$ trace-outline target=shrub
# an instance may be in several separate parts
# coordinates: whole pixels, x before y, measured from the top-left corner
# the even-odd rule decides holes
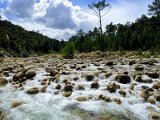
[[[69,44],[68,42],[64,48],[63,47],[62,53],[64,58],[69,59],[73,59],[75,51],[74,43],[73,42],[69,42]]]

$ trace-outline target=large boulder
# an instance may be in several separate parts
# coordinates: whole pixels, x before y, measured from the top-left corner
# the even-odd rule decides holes
[[[5,86],[8,82],[9,81],[4,78],[0,77],[0,86]]]
[[[39,91],[40,90],[36,87],[32,88],[28,90],[27,89],[27,94],[37,94]]]
[[[25,75],[27,79],[28,78],[33,78],[36,74],[35,70],[31,70],[33,69],[26,71]]]
[[[131,80],[130,76],[129,76],[125,74],[118,74],[115,78],[115,80],[119,82],[119,83],[126,84],[130,83],[131,81]]]

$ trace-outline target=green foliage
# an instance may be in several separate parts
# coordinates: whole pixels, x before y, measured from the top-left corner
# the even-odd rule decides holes
[[[144,58],[150,58],[152,54],[150,51],[145,51],[143,52],[142,52],[141,56]]]
[[[74,43],[73,42],[69,42],[69,44],[68,42],[64,48],[63,47],[62,53],[64,58],[69,59],[73,59],[75,51]]]
[[[160,0],[154,0],[152,3],[152,5],[148,5],[149,11],[148,9],[148,14],[151,15],[155,16],[153,15],[158,16],[160,15]]]
[[[160,16],[154,16],[150,18],[149,19],[146,15],[142,15],[142,17],[138,19],[137,19],[135,23],[126,23],[125,25],[121,24],[114,24],[112,23],[106,26],[106,29],[104,34],[103,34],[100,39],[100,32],[98,28],[94,28],[94,30],[87,33],[84,33],[80,35],[78,34],[70,38],[70,41],[74,42],[76,50],[76,51],[80,52],[84,52],[99,51],[103,49],[106,51],[131,51],[136,51],[140,50],[142,51],[146,51],[150,50],[154,52],[159,51],[160,53]],[[148,57],[151,55],[143,55]]]
[[[56,52],[60,51],[60,50],[63,46],[64,45],[64,41],[59,41],[54,39],[48,38],[48,37],[41,34],[37,32],[31,31],[27,31],[20,27],[21,26],[14,25],[11,23],[7,21],[4,21],[0,20],[0,48],[1,48],[14,56],[26,56],[27,54],[38,53],[42,53],[42,54],[51,52],[52,51],[56,51]]]

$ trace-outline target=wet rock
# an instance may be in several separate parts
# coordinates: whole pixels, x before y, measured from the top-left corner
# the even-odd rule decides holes
[[[114,83],[109,83],[107,86],[107,90],[111,93],[116,92],[117,88],[118,90],[116,83],[112,82]]]
[[[72,95],[72,92],[70,91],[68,92],[63,93],[64,98],[65,97],[68,97]]]
[[[144,97],[144,99],[146,102],[151,95],[150,91],[146,89],[144,91],[143,89],[140,95],[143,99]]]
[[[157,103],[156,102],[154,98],[148,98],[147,102],[153,104]]]
[[[154,96],[156,100],[160,102],[160,92],[154,95]]]
[[[39,91],[37,87],[33,87],[35,88],[32,88],[28,90],[27,89],[27,94],[37,94]]]
[[[82,84],[78,84],[80,85],[77,85],[76,89],[79,90],[84,90],[85,88]]]
[[[154,72],[148,72],[147,75],[152,78],[159,78],[159,74],[157,72],[153,71]]]
[[[34,68],[34,66],[32,65],[28,65],[30,66],[25,66],[23,71],[24,73],[29,70]]]
[[[15,81],[19,81],[18,80],[23,78],[24,77],[24,73],[23,72],[19,72],[17,73],[13,76],[13,80]]]
[[[72,79],[75,81],[79,80],[79,78],[80,77],[76,76]]]
[[[107,79],[109,77],[113,74],[111,72],[107,72],[104,74]]]
[[[0,120],[6,120],[6,116],[5,112],[1,111],[0,112]]]
[[[14,67],[12,66],[8,66],[2,69],[4,71],[9,71],[13,70]]]
[[[70,64],[70,69],[76,69],[76,64],[72,64],[71,66]]]
[[[104,101],[107,102],[111,102],[112,101],[111,98],[107,97],[105,97]]]
[[[65,84],[64,91],[67,92],[71,91],[72,93],[73,89],[72,91],[73,87],[71,84],[67,84],[66,86]]]
[[[145,83],[152,83],[154,81],[152,79],[148,78],[145,79],[144,78],[142,82]]]
[[[15,101],[11,104],[11,108],[15,108],[22,105],[23,104],[25,103],[22,101]]]
[[[111,61],[110,61],[105,64],[105,65],[109,66],[113,66],[115,64]]]
[[[133,65],[136,64],[136,60],[131,60],[130,62],[129,60],[129,65]]]
[[[50,75],[54,77],[55,76],[58,74],[58,71],[54,69],[51,69],[50,71]]]
[[[126,96],[126,92],[124,90],[120,90],[119,92],[122,96],[123,95],[124,98]]]
[[[36,74],[35,70],[31,70],[33,69],[26,71],[25,75],[27,79],[28,78],[29,80],[29,78],[33,78]]]
[[[88,98],[84,96],[80,96],[75,99],[79,102],[87,101],[88,99]]]
[[[159,112],[158,112],[152,108],[148,108],[148,110],[151,116],[152,116],[152,120],[160,120],[160,116]]]
[[[57,84],[55,88],[56,89],[60,90],[61,89],[61,85],[59,84]]]
[[[135,68],[135,70],[139,71],[144,70],[144,67],[141,65],[136,65]]]
[[[142,80],[142,76],[141,75],[137,75],[135,78],[135,81],[140,82],[144,81]]]
[[[157,82],[153,84],[152,88],[157,89],[157,90],[160,89],[160,82]]]
[[[114,101],[115,103],[120,104],[121,104],[121,100],[119,98],[115,98]]]
[[[130,83],[131,79],[130,76],[123,74],[118,74],[115,78],[115,80],[119,82],[119,83],[126,84]]]
[[[47,86],[46,85],[42,87],[41,90],[42,93],[45,93],[47,89]]]
[[[98,89],[100,86],[98,82],[94,82],[91,84],[91,88]]]
[[[88,75],[85,75],[85,79],[88,81],[92,81],[94,79],[94,75],[90,74],[86,74]]]
[[[8,84],[8,80],[7,80],[4,78],[0,77],[0,86],[6,86],[4,85]]]

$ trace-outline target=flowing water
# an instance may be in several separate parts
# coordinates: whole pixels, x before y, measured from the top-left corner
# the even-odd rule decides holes
[[[127,91],[126,97],[124,97],[117,92],[113,93],[109,93],[106,89],[106,85],[110,82],[115,82],[115,74],[111,75],[109,78],[105,78],[102,74],[95,78],[95,80],[98,80],[100,86],[99,89],[91,89],[90,86],[92,82],[86,81],[82,74],[89,72],[95,72],[100,68],[104,69],[103,63],[98,67],[90,63],[90,61],[86,61],[88,67],[82,70],[70,70],[71,74],[69,75],[60,75],[60,82],[67,78],[75,84],[81,84],[85,86],[85,90],[78,90],[74,89],[71,96],[67,98],[63,96],[61,92],[57,95],[53,94],[56,90],[54,88],[58,84],[54,82],[48,85],[46,93],[39,93],[35,95],[30,95],[26,93],[27,89],[35,87],[42,88],[41,82],[44,78],[48,78],[51,76],[46,76],[47,73],[45,69],[39,65],[36,66],[36,77],[32,80],[28,80],[25,85],[23,89],[19,88],[15,88],[11,83],[8,84],[4,87],[0,87],[0,109],[6,112],[7,116],[7,120],[81,120],[81,116],[70,113],[71,108],[68,106],[74,106],[85,111],[90,111],[96,114],[103,114],[107,113],[114,117],[115,116],[122,116],[123,119],[134,120],[152,120],[151,116],[147,110],[149,107],[160,113],[160,109],[156,106],[160,106],[160,102],[158,102],[154,105],[143,101],[143,100],[140,96],[141,86],[144,85],[150,87],[154,84],[152,83],[138,83],[135,88],[131,93],[129,90],[130,84],[124,84],[118,83],[123,89]],[[105,69],[112,71],[111,72],[115,71],[115,73],[118,71],[129,71],[129,73],[134,72],[134,66],[116,64],[112,70],[106,66]],[[113,102],[108,103],[104,101],[98,100],[98,95],[103,95],[112,98],[118,98],[122,101],[120,105]],[[15,101],[22,101],[25,103],[20,106],[11,109],[11,104]],[[88,101],[78,102],[75,98],[79,96],[86,96],[90,99]],[[52,62],[50,60],[46,62],[40,64],[47,67]],[[79,80],[75,81],[72,79],[75,77],[79,77]],[[8,77],[6,77],[8,80],[12,78],[13,74]],[[70,64],[66,64],[66,68],[68,68]],[[143,75],[144,78],[147,78],[149,76]],[[134,82],[133,77],[130,82]],[[65,84],[61,84],[63,89],[64,85]],[[155,81],[160,79],[152,79]],[[160,64],[157,63],[158,67]]]

